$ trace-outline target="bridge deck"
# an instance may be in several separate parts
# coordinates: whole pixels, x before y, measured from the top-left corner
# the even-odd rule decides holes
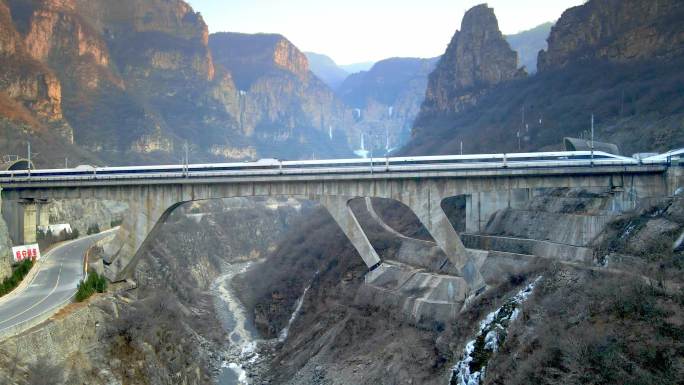
[[[669,168],[665,165],[634,165],[632,166],[612,166],[544,168],[509,168],[487,169],[407,171],[389,171],[379,168],[372,172],[345,172],[344,168],[319,172],[312,170],[299,174],[249,175],[229,175],[225,173],[205,173],[201,176],[187,176],[175,175],[146,177],[138,175],[126,175],[119,177],[74,177],[67,179],[34,178],[10,183],[0,183],[0,189],[10,190],[59,188],[68,187],[95,187],[118,186],[215,184],[248,183],[269,183],[322,181],[379,180],[401,180],[434,179],[501,178],[540,177],[595,176],[621,174],[625,175],[665,173]]]

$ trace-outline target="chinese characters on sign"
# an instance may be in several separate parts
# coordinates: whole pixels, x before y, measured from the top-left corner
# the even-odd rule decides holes
[[[27,259],[40,260],[40,252],[38,244],[32,244],[30,245],[17,246],[12,248],[12,253],[14,262],[17,263]]]

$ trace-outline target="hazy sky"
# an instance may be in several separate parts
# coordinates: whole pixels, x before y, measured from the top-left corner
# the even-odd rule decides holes
[[[188,0],[195,10],[201,12],[211,32],[229,31],[251,33],[263,32],[283,34],[303,51],[312,51],[329,55],[339,64],[373,61],[395,56],[432,57],[442,54],[456,29],[460,29],[460,22],[465,11],[483,1],[457,0]],[[565,9],[580,4],[585,0],[489,0],[488,5],[494,8],[502,33],[509,34],[531,28],[542,23],[557,20]]]

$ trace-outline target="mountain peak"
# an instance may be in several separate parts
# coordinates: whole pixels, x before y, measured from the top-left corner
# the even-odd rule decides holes
[[[461,32],[491,31],[497,33],[499,33],[498,21],[495,15],[493,8],[489,8],[487,4],[481,4],[472,8],[465,13],[461,25]]]
[[[464,16],[461,30],[455,33],[444,55],[440,61],[435,71],[431,74],[425,102],[420,115],[447,114],[460,111],[465,107],[474,103],[481,90],[506,80],[512,79],[520,75],[518,67],[516,52],[512,50],[499,29],[497,20],[493,10],[484,4],[470,9]]]

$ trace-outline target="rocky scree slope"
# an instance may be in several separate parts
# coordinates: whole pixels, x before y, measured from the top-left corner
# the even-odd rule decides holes
[[[448,382],[451,364],[456,361],[458,344],[470,337],[481,317],[497,305],[539,267],[535,265],[524,271],[519,269],[507,276],[501,277],[494,289],[479,298],[464,316],[452,324],[440,323],[417,325],[408,321],[401,309],[390,306],[378,306],[368,299],[363,289],[366,267],[352,246],[326,212],[320,211],[309,217],[285,238],[275,252],[268,256],[265,263],[257,265],[238,280],[237,286],[241,289],[243,300],[248,307],[253,309],[257,326],[264,337],[275,337],[288,323],[290,316],[305,288],[309,286],[297,318],[290,328],[288,338],[276,352],[269,369],[259,380],[285,384],[373,384],[413,383],[436,384]],[[364,226],[372,243],[386,259],[396,252],[395,241],[376,226],[369,226],[367,222]],[[399,226],[408,233],[412,232],[412,226]],[[394,206],[386,204],[377,206],[376,210]],[[394,217],[383,212],[385,219]],[[358,220],[367,221],[366,215]]]
[[[586,136],[591,113],[596,116],[596,139],[617,143],[626,154],[643,151],[663,151],[684,144],[681,127],[683,106],[681,66],[684,59],[681,48],[684,31],[680,22],[684,9],[679,1],[662,1],[654,2],[632,1],[593,0],[566,11],[551,31],[548,41],[548,49],[539,54],[539,73],[527,78],[510,78],[479,94],[478,100],[467,104],[468,108],[447,110],[426,102],[414,127],[412,140],[405,152],[411,154],[458,153],[461,140],[466,152],[519,151],[516,133],[520,132],[522,150],[560,149],[563,136]],[[443,95],[441,105],[465,105],[456,85],[439,87],[435,84],[428,88],[428,94]],[[467,82],[472,77],[462,75],[461,67],[451,67],[444,76]],[[460,52],[451,47],[445,56],[468,57],[473,51]],[[488,61],[475,66],[486,71]],[[510,138],[510,140],[490,140],[493,138]]]

